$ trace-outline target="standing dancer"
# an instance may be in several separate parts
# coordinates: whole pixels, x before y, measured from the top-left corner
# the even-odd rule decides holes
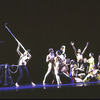
[[[34,87],[35,85],[32,81],[29,74],[28,70],[26,66],[27,62],[30,60],[31,56],[29,53],[29,51],[24,48],[24,47],[18,40],[10,30],[7,26],[7,23],[5,23],[5,27],[16,41],[18,43],[17,52],[20,57],[18,64],[19,66],[20,77],[18,79],[15,85],[18,87],[19,86],[18,81],[19,83],[19,79],[20,81],[23,76],[23,70],[26,70],[28,78],[29,78],[29,80]],[[20,51],[20,45],[24,51],[23,55]]]
[[[45,85],[45,82],[47,77],[51,71],[54,66],[54,57],[55,57],[53,48],[50,48],[49,51],[49,53],[46,58],[46,62],[48,62],[48,69],[44,77],[43,81],[43,85]]]
[[[90,56],[89,60],[88,58],[89,68],[87,76],[84,78],[83,82],[86,82],[89,77],[92,77],[93,79],[93,74],[95,66],[94,60],[94,56],[93,58],[94,54],[93,53],[89,53],[89,58]]]
[[[61,83],[60,77],[59,74],[59,69],[61,65],[61,59],[62,61],[61,57],[61,53],[58,49],[56,52],[56,57],[54,59],[55,65],[54,70],[57,83],[59,86]]]
[[[76,58],[77,58],[77,60],[78,66],[79,68],[82,63],[83,59],[83,55],[85,52],[88,46],[89,42],[88,41],[83,51],[81,53],[81,49],[78,49],[76,52],[76,49],[74,45],[74,42],[71,42],[71,44],[74,50]]]
[[[65,47],[66,49],[65,45],[62,45],[60,49],[62,53],[61,52],[60,59],[61,57],[60,64],[60,71],[64,73],[63,74],[67,76],[68,77],[69,77],[68,74],[69,76],[68,69],[68,65],[70,65],[66,63],[67,61],[65,51]]]
[[[93,58],[94,54],[93,53],[89,53],[89,57],[91,58],[88,59],[89,67],[89,71],[90,73],[92,69],[93,71],[93,67],[95,63],[94,62],[94,56]]]
[[[18,82],[22,79],[23,75],[23,71],[26,70],[27,74],[28,77],[30,82],[31,82],[32,86],[36,86],[35,85],[32,81],[29,74],[28,70],[26,66],[27,62],[30,60],[31,56],[28,49],[27,51],[26,51],[22,54],[20,51],[20,44],[18,44],[17,51],[17,52],[20,57],[18,64],[19,66],[19,72],[20,74],[19,79],[18,77],[16,84],[15,82],[16,87],[19,87],[19,83]]]
[[[63,44],[60,49],[61,50],[57,50],[56,52],[56,56],[54,60],[55,60],[55,68],[54,66],[55,76],[57,77],[55,77],[57,81],[58,86],[59,84],[63,84],[62,83],[60,79],[60,75],[63,74],[67,76],[68,77],[69,77],[68,74],[68,64],[66,64],[67,60],[66,58],[65,49],[66,48]],[[55,79],[52,81],[52,85],[54,83]],[[60,53],[60,51],[61,51],[61,52]]]

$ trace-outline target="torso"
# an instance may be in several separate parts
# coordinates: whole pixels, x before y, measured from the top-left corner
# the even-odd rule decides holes
[[[61,66],[62,67],[64,65],[65,57],[64,55],[60,55],[57,57],[55,57],[55,64],[58,64],[59,62],[59,68]]]
[[[26,56],[25,57],[22,53],[21,55],[18,63],[20,65],[26,65],[28,61],[30,58]]]
[[[79,62],[83,60],[83,55],[82,54],[78,54],[76,55],[77,59],[77,62]]]
[[[94,58],[92,57],[88,59],[89,67],[89,71],[92,70],[93,70],[94,60]]]
[[[52,64],[54,64],[54,59],[55,55],[53,54],[48,54],[47,57],[48,62]]]

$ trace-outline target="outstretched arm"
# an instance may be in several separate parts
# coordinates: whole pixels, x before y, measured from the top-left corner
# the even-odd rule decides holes
[[[20,52],[20,44],[18,42],[18,46],[16,52],[17,50],[18,55],[19,55],[23,54]]]
[[[82,50],[82,54],[84,54],[88,46],[89,42],[87,42],[85,47],[83,51]]]
[[[76,54],[76,49],[73,42],[71,40],[71,44],[74,50],[76,56],[77,52]]]

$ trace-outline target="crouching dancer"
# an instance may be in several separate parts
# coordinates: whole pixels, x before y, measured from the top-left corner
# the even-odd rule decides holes
[[[32,81],[29,74],[28,70],[26,66],[27,62],[30,60],[31,56],[28,49],[27,51],[26,51],[22,54],[20,51],[20,44],[18,44],[17,51],[17,52],[20,57],[18,64],[19,66],[19,74],[20,74],[19,78],[18,78],[16,83],[15,84],[16,87],[19,87],[19,81],[23,78],[23,74],[24,72],[22,71],[26,70],[27,74],[28,77],[30,82],[31,82],[32,86],[36,86],[35,85]]]

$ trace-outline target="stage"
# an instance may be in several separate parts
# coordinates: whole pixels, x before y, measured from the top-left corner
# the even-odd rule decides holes
[[[83,99],[87,98],[89,99],[96,98],[100,98],[99,92],[100,90],[100,81],[96,81],[98,82],[93,82],[81,83],[77,83],[63,84],[59,86],[56,84],[47,84],[44,86],[41,84],[36,84],[36,86],[31,86],[30,84],[24,85],[19,86],[21,87],[10,86],[8,87],[9,86],[4,87],[0,87],[0,99],[61,99],[78,98],[80,99],[85,98]]]

